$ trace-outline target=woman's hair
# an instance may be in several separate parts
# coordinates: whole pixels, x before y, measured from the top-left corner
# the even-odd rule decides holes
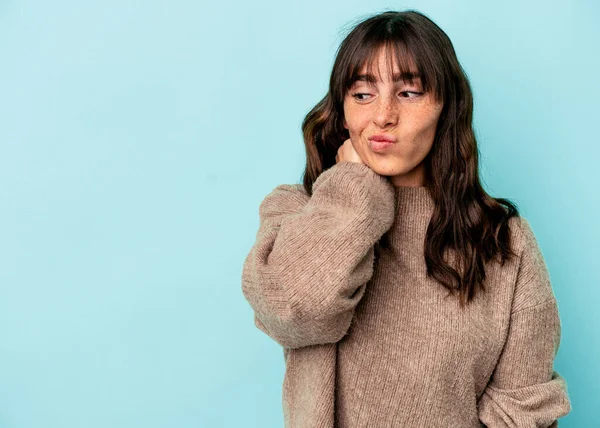
[[[307,162],[303,177],[303,188],[312,196],[312,185],[321,173],[336,163],[335,158],[338,149],[350,135],[343,125],[343,98],[366,62],[369,71],[380,48],[394,54],[387,56],[389,66],[395,61],[401,73],[410,73],[410,60],[416,65],[424,91],[443,103],[432,148],[424,160],[427,186],[435,203],[435,208],[427,230],[424,255],[428,273],[454,294],[458,292],[461,307],[472,300],[478,287],[484,292],[485,271],[484,264],[491,259],[500,256],[501,265],[515,254],[510,245],[509,218],[520,216],[516,206],[508,200],[489,196],[481,186],[478,169],[478,148],[472,125],[473,99],[469,81],[457,58],[454,48],[446,33],[424,14],[414,10],[401,11],[385,11],[358,23],[342,42],[338,50],[331,74],[328,93],[307,115],[301,125],[306,148]],[[451,251],[460,273],[444,260],[445,251]]]

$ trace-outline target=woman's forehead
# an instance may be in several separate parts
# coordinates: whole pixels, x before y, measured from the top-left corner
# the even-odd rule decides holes
[[[371,67],[364,65],[354,77],[352,82],[365,82],[371,84],[375,84],[383,81],[384,80],[390,80],[394,83],[405,82],[421,81],[421,75],[416,67],[412,67],[407,70],[401,70],[399,66],[394,65],[391,71],[391,75],[388,73],[389,69],[385,68],[381,74],[381,70],[378,66],[376,71]]]
[[[379,48],[370,56],[363,61],[358,73],[358,80],[364,80],[373,83],[379,80],[382,73],[390,72],[392,81],[397,82],[403,80],[421,79],[418,68],[412,54],[406,51],[406,49],[398,50],[389,48],[387,49]]]

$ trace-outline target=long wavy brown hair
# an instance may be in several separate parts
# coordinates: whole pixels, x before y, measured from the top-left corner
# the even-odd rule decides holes
[[[492,197],[485,192],[480,182],[478,167],[478,147],[472,126],[473,96],[467,76],[459,63],[453,46],[447,34],[429,18],[417,10],[387,11],[368,17],[354,26],[338,48],[330,79],[328,94],[303,118],[302,129],[308,161],[303,176],[303,187],[311,196],[313,183],[322,172],[335,164],[336,151],[350,135],[343,125],[343,99],[365,63],[370,71],[377,52],[382,47],[394,54],[387,56],[390,70],[395,60],[401,73],[407,73],[410,77],[409,58],[417,67],[424,91],[431,94],[443,103],[432,148],[425,159],[426,183],[436,205],[427,230],[424,254],[428,274],[449,290],[449,295],[458,294],[461,308],[470,302],[478,289],[485,290],[485,264],[493,258],[499,258],[501,264],[517,254],[511,249],[509,219],[520,215],[515,204],[506,199]],[[443,258],[447,251],[452,254],[458,270]]]

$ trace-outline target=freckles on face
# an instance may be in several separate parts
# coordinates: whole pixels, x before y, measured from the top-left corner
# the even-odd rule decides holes
[[[434,101],[432,96],[427,95],[417,101],[413,100],[400,100],[386,116],[381,114],[381,110],[377,109],[376,100],[369,103],[357,103],[351,96],[347,96],[344,105],[345,127],[348,131],[358,153],[363,159],[378,163],[383,169],[396,171],[405,169],[420,162],[430,151],[435,135],[437,124],[443,105]],[[374,152],[370,147],[368,137],[380,133],[392,135],[397,138],[397,143],[386,152]]]

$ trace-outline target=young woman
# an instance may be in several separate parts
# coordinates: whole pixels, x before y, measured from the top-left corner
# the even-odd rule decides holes
[[[340,46],[332,71],[328,95],[314,107],[302,123],[308,161],[302,184],[284,184],[275,188],[259,205],[260,226],[253,246],[243,264],[242,291],[253,309],[255,325],[284,348],[286,371],[283,386],[283,408],[286,427],[316,428],[451,427],[557,427],[557,419],[569,413],[571,408],[565,381],[552,366],[560,341],[561,323],[548,271],[530,224],[507,199],[490,197],[481,186],[478,174],[478,149],[472,126],[473,94],[449,38],[433,21],[415,10],[389,11],[371,17],[356,25]]]

